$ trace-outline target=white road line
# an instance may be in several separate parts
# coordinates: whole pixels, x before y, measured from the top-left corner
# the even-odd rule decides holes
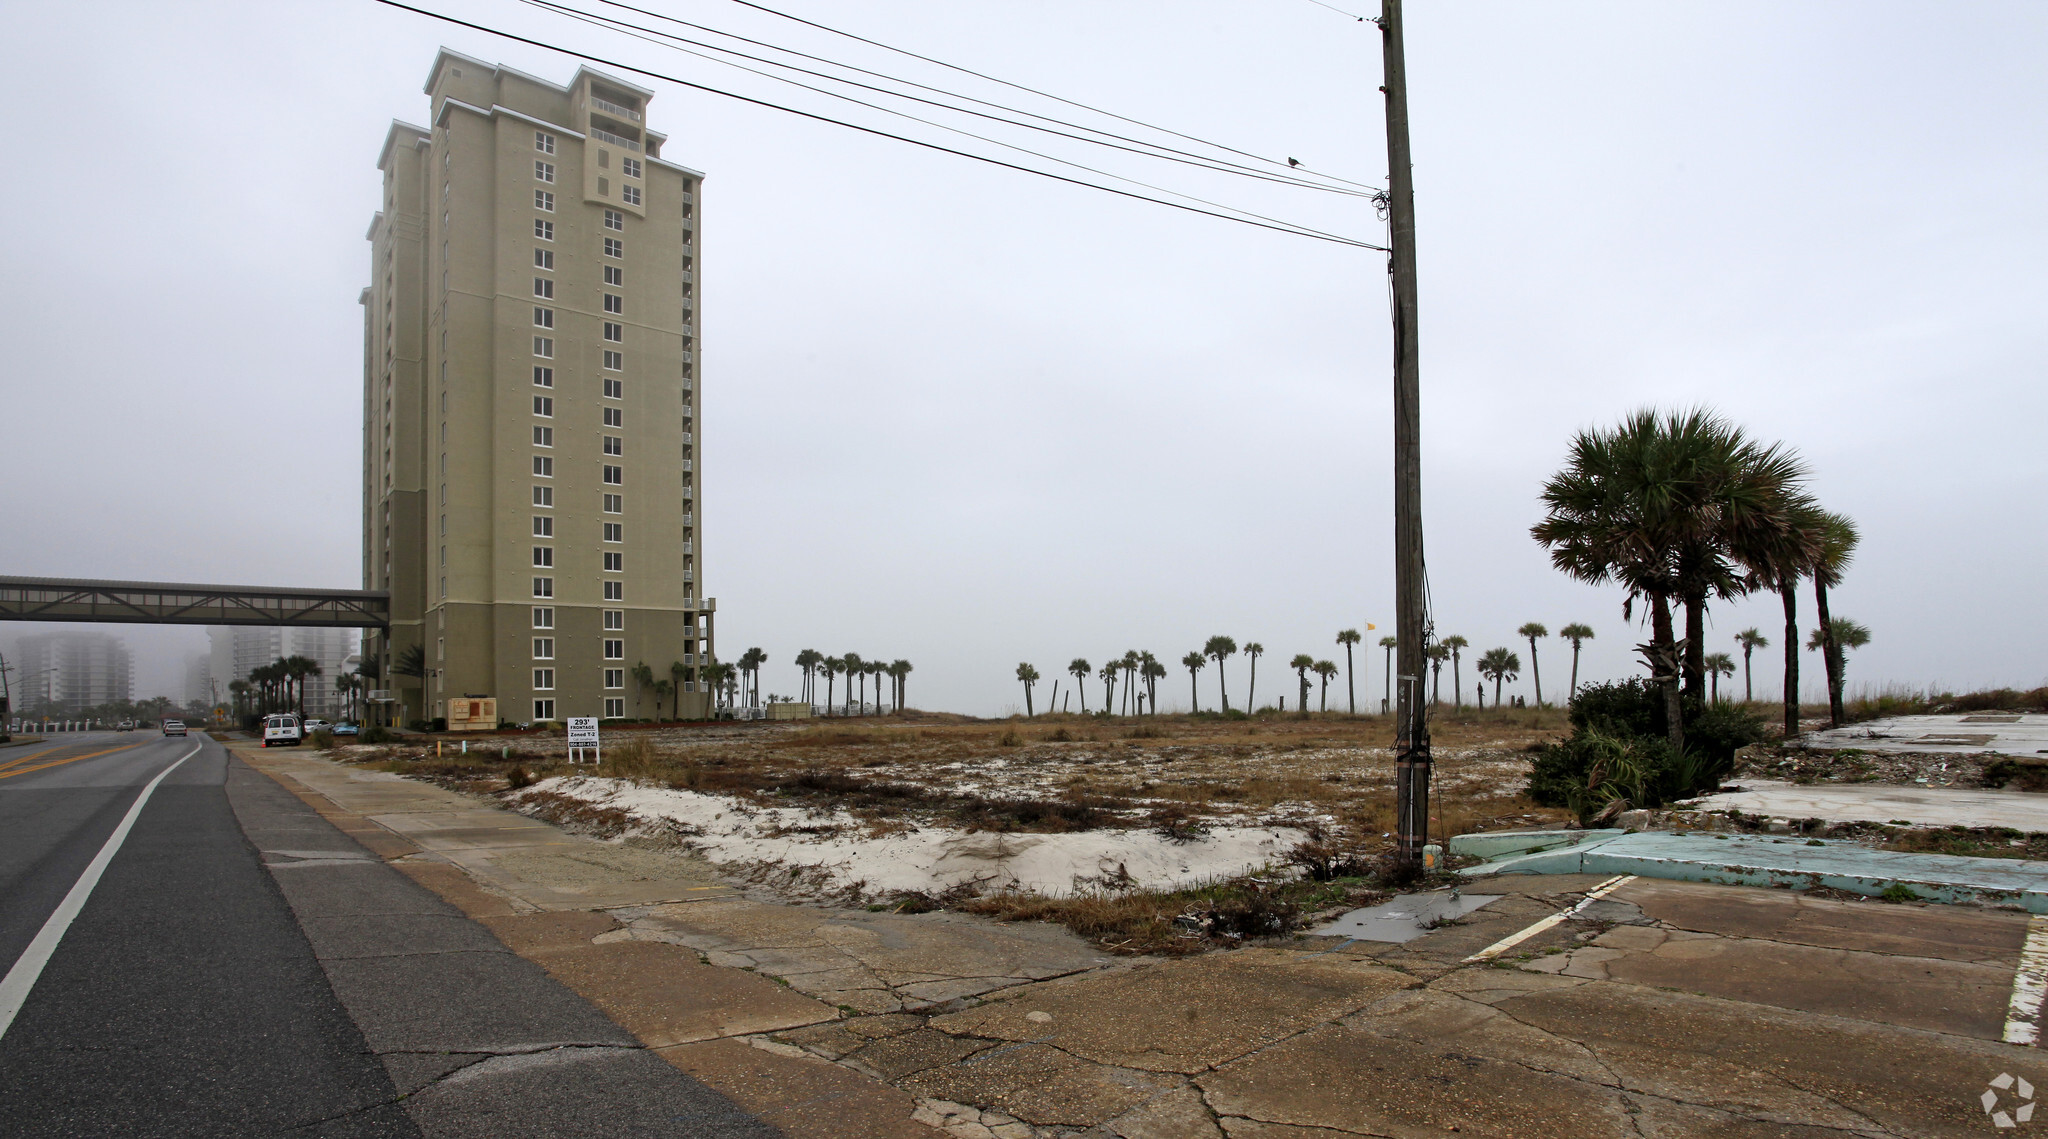
[[[1464,963],[1475,963],[1492,959],[1533,936],[1553,927],[1577,913],[1590,903],[1599,899],[1636,877],[1632,875],[1620,875],[1609,879],[1587,893],[1578,904],[1569,909],[1554,913],[1464,959]]]
[[[2040,1021],[2044,998],[2048,996],[2048,917],[2036,915],[2030,919],[2028,933],[2016,971],[2002,1038],[2007,1043],[2030,1046],[2038,1044],[2041,1031]]]
[[[98,853],[0,983],[0,1039],[4,1037],[69,926],[83,908],[95,886],[118,851],[156,787],[171,773],[200,750],[201,744],[196,740],[190,750],[158,774],[145,786]]]

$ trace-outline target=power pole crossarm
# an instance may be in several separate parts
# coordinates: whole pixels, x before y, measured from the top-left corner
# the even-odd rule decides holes
[[[1431,752],[1420,678],[1425,674],[1428,626],[1420,483],[1419,347],[1414,211],[1401,0],[1383,0],[1379,25],[1383,41],[1384,87],[1389,176],[1386,204],[1390,233],[1389,271],[1393,295],[1395,515],[1397,638],[1397,854],[1403,862],[1419,862],[1427,835]]]

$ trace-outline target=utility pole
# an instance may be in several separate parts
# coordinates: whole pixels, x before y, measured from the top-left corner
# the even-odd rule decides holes
[[[1390,232],[1389,270],[1394,300],[1394,451],[1397,654],[1396,696],[1397,858],[1406,863],[1419,863],[1427,836],[1431,753],[1421,682],[1426,666],[1428,622],[1420,483],[1419,348],[1414,213],[1401,0],[1382,0],[1383,67],[1389,180],[1386,202]]]

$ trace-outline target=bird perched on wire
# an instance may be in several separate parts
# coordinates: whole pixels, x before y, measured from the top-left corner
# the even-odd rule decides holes
[[[1290,156],[1287,160],[1291,168],[1292,167],[1297,167],[1301,165],[1300,161]]]

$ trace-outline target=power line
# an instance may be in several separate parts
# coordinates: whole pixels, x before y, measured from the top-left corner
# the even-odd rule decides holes
[[[739,5],[902,55],[1098,114],[1276,166],[1291,169],[1305,169],[1295,162],[1273,159],[1132,118],[942,61],[770,8],[750,0],[731,0]],[[1318,175],[1368,190],[1379,189],[1367,184],[1325,174]]]
[[[653,78],[691,89],[931,150],[1106,193],[1296,236],[1384,252],[1386,247],[1354,239],[1236,216],[1106,186],[853,123],[759,99],[598,56],[407,4],[397,0],[373,0],[373,2],[464,28],[605,66]]]
[[[1040,114],[1021,108],[989,101],[959,92],[933,86],[684,20],[615,0],[597,0],[604,4],[703,32],[894,83],[996,109],[1151,149],[1137,152],[1150,157],[1189,162],[1203,167],[1302,187],[1364,197],[1379,189],[1308,171],[1314,177],[1342,183],[1336,186],[1310,181],[1300,175],[1307,169],[1288,164],[1285,174],[1265,171],[1237,163]],[[901,98],[910,99],[1035,130],[1048,130],[1029,123],[1020,123],[975,111],[868,85],[776,61],[763,59],[730,49],[674,36],[677,40],[738,56]],[[1122,150],[1128,148],[1083,137],[1078,140]],[[1046,131],[1067,138],[1077,137],[1058,131]],[[1214,149],[1229,150],[1216,144],[1203,142]],[[652,34],[671,35],[643,28]],[[1169,155],[1181,155],[1182,159],[1172,159]],[[614,21],[629,27],[637,26]]]
[[[593,25],[709,61],[899,117],[1068,167],[1263,221],[1271,222],[1311,235],[1328,237],[1335,236],[1316,229],[1119,175],[937,122],[836,92],[776,75],[692,50],[657,41],[651,37],[669,35],[559,5],[548,0],[521,0],[529,5],[560,13]]]

